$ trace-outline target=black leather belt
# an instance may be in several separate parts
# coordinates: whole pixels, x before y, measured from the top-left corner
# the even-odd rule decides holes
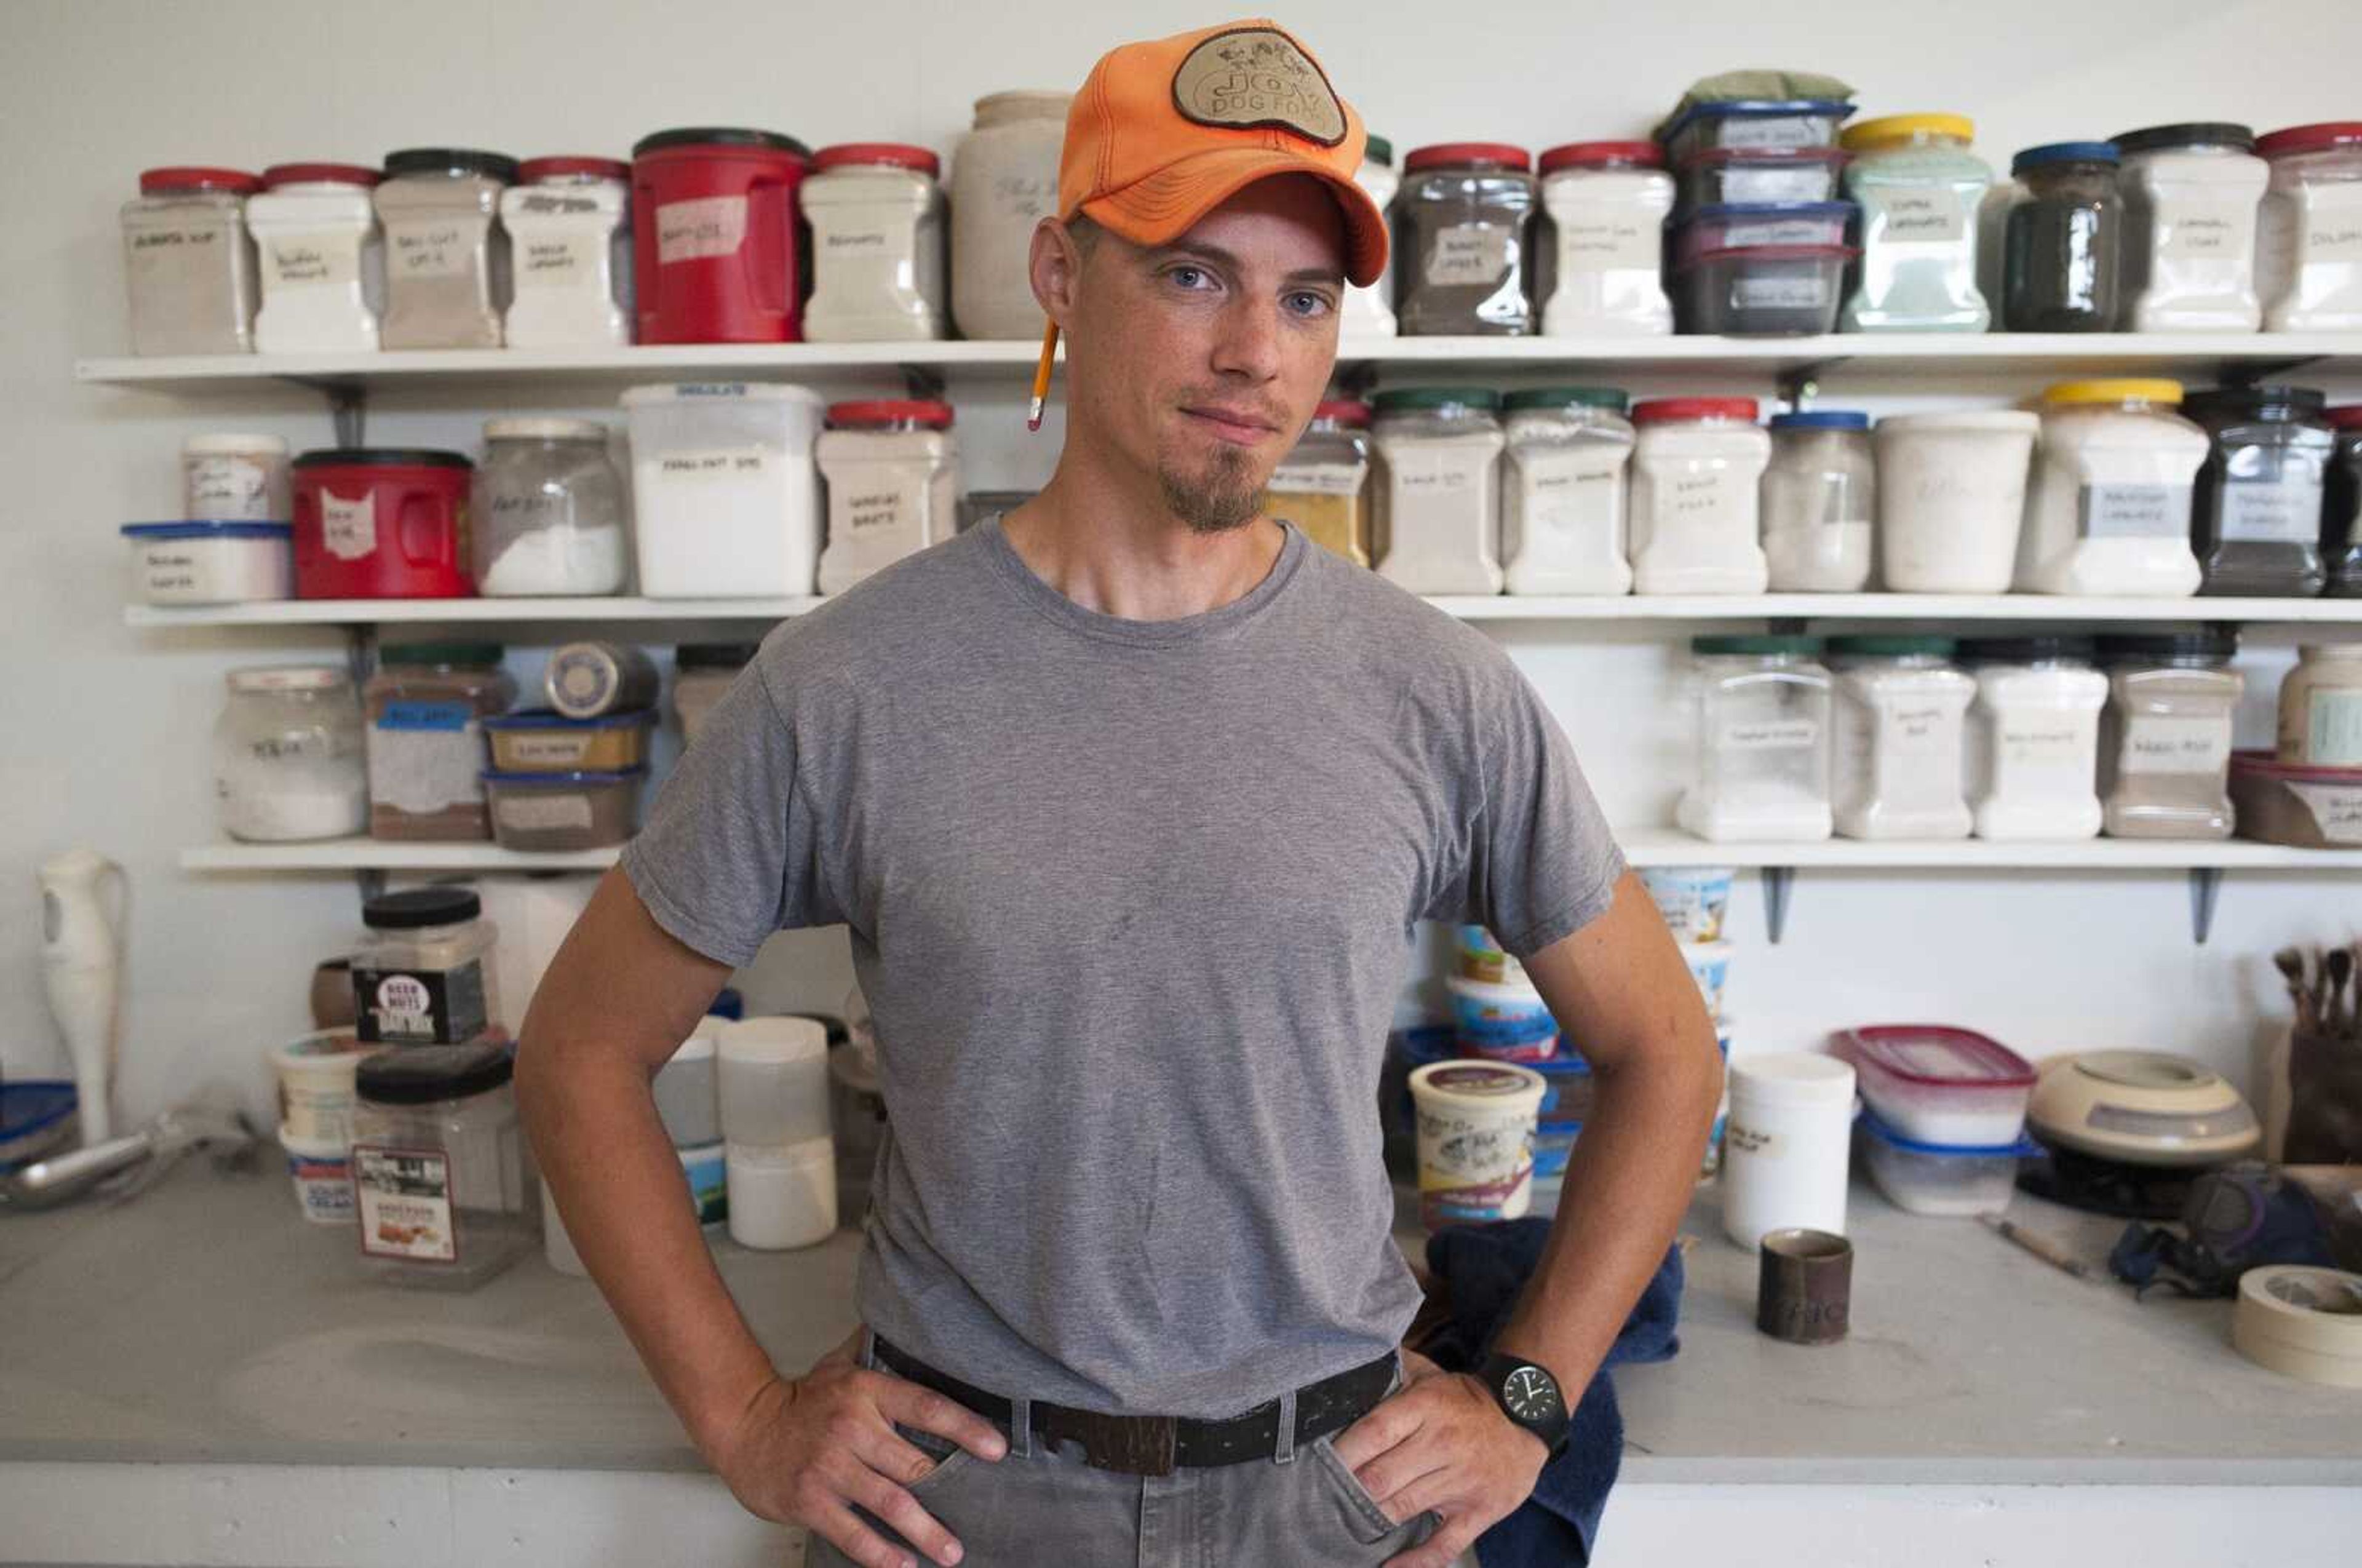
[[[1274,1458],[1278,1449],[1280,1400],[1275,1399],[1223,1420],[1099,1413],[1038,1401],[1029,1407],[1032,1435],[1052,1446],[1074,1441],[1091,1467],[1139,1475],[1163,1476],[1178,1467],[1211,1467]],[[1346,1428],[1386,1397],[1394,1380],[1395,1357],[1391,1353],[1297,1391],[1294,1443],[1299,1446]],[[1010,1431],[1012,1402],[936,1370],[878,1338],[873,1338],[875,1360],[899,1375],[937,1392]]]

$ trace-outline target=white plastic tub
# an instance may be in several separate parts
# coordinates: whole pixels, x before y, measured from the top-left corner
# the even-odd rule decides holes
[[[345,1027],[311,1033],[271,1050],[270,1058],[278,1083],[282,1137],[291,1136],[308,1143],[333,1143],[342,1146],[350,1141],[358,1067],[362,1056],[380,1047],[361,1044],[353,1028]]]
[[[1997,1146],[1944,1146],[1908,1138],[1883,1123],[1873,1112],[1860,1117],[1860,1141],[1873,1184],[1887,1199],[1908,1213],[1929,1216],[1969,1217],[2004,1210],[2010,1203],[2020,1157],[2039,1152],[2038,1146],[2023,1136]]]
[[[201,605],[284,600],[292,597],[292,526],[283,523],[235,523],[174,522],[124,525],[121,531],[130,546],[130,594],[135,601],[154,605]]]
[[[1878,544],[1883,586],[1892,591],[1995,594],[2011,591],[2035,439],[2042,425],[2036,414],[2014,410],[1987,410],[1889,416],[1876,424]]]
[[[1836,1042],[1836,1053],[1855,1065],[1863,1100],[1897,1135],[1928,1144],[1964,1147],[1994,1147],[2013,1143],[2021,1133],[2036,1075],[2032,1066],[2000,1043],[1970,1031],[1935,1025],[1871,1026],[1844,1032]]]
[[[282,1127],[280,1136],[299,1210],[306,1220],[316,1224],[350,1226],[355,1222],[354,1195],[349,1174],[349,1145],[345,1139],[305,1139]]]
[[[813,594],[821,541],[819,491],[812,456],[826,404],[819,395],[802,387],[780,384],[696,383],[629,388],[622,396],[630,431],[640,585],[649,597],[800,596]]]

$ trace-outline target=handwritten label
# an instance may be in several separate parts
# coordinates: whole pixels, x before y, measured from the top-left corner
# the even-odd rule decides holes
[[[1756,486],[1719,463],[1687,468],[1660,481],[1656,490],[1657,524],[1665,526],[1719,523],[1738,513]]]
[[[1662,235],[1660,225],[1622,215],[1590,219],[1562,219],[1558,225],[1558,259],[1562,274],[1635,270],[1654,272],[1660,268]]]
[[[1428,283],[1434,286],[1491,286],[1499,281],[1508,270],[1511,235],[1506,227],[1477,224],[1454,226],[1439,230],[1426,259],[1425,274]]]
[[[324,232],[268,237],[261,247],[267,286],[282,290],[353,286],[359,278],[359,248],[349,235]]]
[[[1719,749],[1750,752],[1812,749],[1820,745],[1822,730],[1818,722],[1810,718],[1771,721],[1736,722],[1722,725],[1716,743]]]
[[[907,498],[900,491],[889,490],[833,495],[832,517],[853,535],[865,535],[895,529],[903,525]]]
[[[607,237],[601,233],[558,237],[549,236],[519,237],[514,252],[514,285],[519,292],[556,289],[579,290],[587,284],[604,287],[600,275],[609,249]]]
[[[374,492],[351,501],[324,491],[321,497],[323,543],[330,554],[343,560],[359,560],[373,553],[377,546]]]
[[[2214,260],[2246,266],[2254,252],[2257,209],[2253,203],[2198,198],[2161,204],[2156,213],[2155,254],[2161,259]]]
[[[695,259],[734,255],[745,241],[748,220],[749,199],[743,194],[696,199],[658,206],[656,215],[659,265],[668,265]]]
[[[193,454],[184,458],[184,488],[189,518],[208,521],[271,521],[268,467],[263,463],[235,453]]]
[[[1816,271],[1751,276],[1742,275],[1732,280],[1731,304],[1738,309],[1814,309],[1827,304],[1831,282]]]
[[[582,794],[504,792],[498,797],[495,809],[500,824],[513,831],[529,832],[590,829],[594,823],[590,801]]]
[[[2086,793],[2094,789],[2096,731],[2092,723],[2071,720],[2036,720],[1999,724],[1999,770],[2010,789],[2058,789]]]
[[[2079,495],[2079,536],[2083,538],[2182,538],[2188,532],[2191,493],[2191,486],[2156,483],[2098,483],[2083,486]]]
[[[2362,767],[2362,691],[2313,689],[2307,701],[2304,759],[2309,765],[2322,767]]]
[[[1842,223],[1816,217],[1802,218],[1790,217],[1734,223],[1726,227],[1722,246],[1733,248],[1763,245],[1808,245],[1838,243],[1838,237],[1831,234],[1832,227],[1842,235]]]
[[[1465,467],[1442,465],[1422,468],[1406,468],[1397,461],[1393,471],[1395,486],[1398,491],[1416,493],[1464,491],[1473,487],[1477,480],[1477,475]]]
[[[2188,718],[2136,716],[2125,724],[2117,758],[2118,772],[2125,775],[2189,774],[2219,775],[2227,767],[2234,740],[2229,718]]]
[[[2223,486],[2219,512],[2220,536],[2226,541],[2311,543],[2318,538],[2323,501],[2323,484],[2235,480]]]
[[[759,480],[766,474],[769,460],[767,451],[761,447],[690,451],[662,454],[652,461],[658,478],[668,480]]]
[[[1957,243],[1967,235],[1967,205],[1947,192],[1898,191],[1881,194],[1878,199],[1882,221],[1876,227],[1872,240],[1890,244]]]
[[[2362,787],[2289,781],[2284,786],[2309,810],[2323,841],[2335,845],[2362,845]]]
[[[2362,212],[2338,213],[2314,212],[2304,230],[2301,261],[2308,265],[2325,263],[2362,263]]]
[[[1824,120],[1788,116],[1733,116],[1723,118],[1715,133],[1716,140],[1721,147],[1745,149],[1780,149],[1818,146],[1832,136]]]
[[[851,230],[828,230],[820,235],[822,254],[830,257],[883,256],[891,249],[891,237],[883,228],[862,228]]]
[[[425,278],[464,276],[473,269],[478,256],[477,241],[483,233],[455,223],[420,227],[393,230],[390,235],[389,272],[394,278]]]
[[[1366,478],[1363,466],[1356,464],[1309,464],[1294,467],[1283,467],[1275,470],[1268,487],[1274,494],[1354,497],[1360,494]]]
[[[1805,161],[1794,165],[1781,162],[1753,165],[1735,163],[1725,166],[1721,175],[1721,200],[1736,204],[1826,201],[1833,193],[1834,175],[1829,165]]]
[[[1032,221],[1047,215],[1054,203],[1055,188],[1054,173],[1047,177],[1020,174],[1003,174],[994,179],[989,186],[988,200],[1005,217]]]

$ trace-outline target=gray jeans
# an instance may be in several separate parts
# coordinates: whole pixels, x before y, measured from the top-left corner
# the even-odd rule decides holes
[[[1374,1568],[1429,1538],[1438,1522],[1430,1512],[1398,1526],[1390,1522],[1324,1438],[1270,1459],[1208,1468],[1181,1468],[1164,1477],[1144,1477],[1091,1468],[1073,1451],[1054,1452],[1031,1441],[1021,1419],[1007,1458],[983,1461],[937,1438],[904,1429],[902,1435],[942,1461],[908,1490],[964,1545],[963,1568]],[[849,1568],[849,1560],[815,1533],[807,1558],[811,1568]],[[864,1512],[861,1518],[899,1547],[909,1544]],[[1475,1568],[1473,1550],[1460,1561]]]

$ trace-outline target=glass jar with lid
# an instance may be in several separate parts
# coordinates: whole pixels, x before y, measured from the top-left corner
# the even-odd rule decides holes
[[[1367,404],[1352,400],[1321,401],[1301,438],[1275,469],[1260,504],[1263,511],[1290,520],[1314,542],[1365,568],[1371,564],[1370,440],[1367,433],[1371,416]]]
[[[368,826],[369,801],[361,712],[347,672],[331,665],[233,669],[226,678],[228,699],[212,734],[215,786],[221,824],[230,837],[251,842],[302,842],[359,834]]]
[[[1971,831],[1972,818],[1964,795],[1963,764],[1966,716],[1977,683],[1953,665],[1954,640],[1941,636],[1860,635],[1832,638],[1827,646],[1834,679],[1833,799],[1836,832],[1849,838],[1871,840],[1940,840],[1966,838]]]
[[[2231,836],[2235,817],[2228,790],[2235,712],[2244,690],[2244,678],[2229,666],[2237,650],[2236,635],[2227,633],[2108,635],[2098,640],[2098,657],[2108,672],[2112,701],[2103,716],[2099,780],[2108,836],[2218,841]]]
[[[2277,760],[2283,764],[2315,767],[2362,768],[2362,642],[2301,645],[2299,663],[2282,681],[2278,701]]]
[[[1674,204],[1675,186],[1656,142],[1577,142],[1547,149],[1540,159],[1542,209],[1534,250],[1534,295],[1541,304],[1541,332],[1551,337],[1669,335],[1673,329],[1672,309],[1663,285],[1664,225]]]
[[[2120,153],[2125,217],[2121,283],[2128,304],[2125,328],[2137,332],[2204,331],[2255,332],[2263,316],[2254,268],[2259,205],[2269,179],[2269,167],[2255,154],[2254,132],[2245,125],[2208,122],[2144,127],[2110,138]]]
[[[1839,141],[1855,157],[1844,172],[1844,187],[1860,207],[1860,256],[1856,286],[1843,305],[1841,324],[1845,331],[1985,331],[1991,310],[1977,285],[1977,213],[1993,179],[1989,166],[1969,150],[1975,127],[1968,117],[1946,114],[1915,114],[1865,120],[1845,129]]]
[[[597,421],[552,418],[522,418],[487,421],[485,458],[474,475],[470,542],[473,574],[479,593],[488,597],[595,596],[621,593],[627,581],[624,483],[610,454],[608,427]]]
[[[824,147],[815,156],[812,172],[800,188],[799,205],[811,229],[813,293],[805,306],[804,337],[813,342],[930,340],[945,337],[944,202],[939,181],[941,162],[932,149],[905,144],[858,143]]]
[[[357,1069],[351,1173],[364,1266],[378,1281],[397,1286],[471,1290],[538,1245],[539,1202],[516,1110],[511,1053],[504,1045],[479,1043],[379,1051],[364,1058]]]
[[[2259,138],[2255,149],[2269,166],[2268,182],[2261,208],[2257,243],[2257,286],[2267,331],[2352,330],[2362,328],[2362,121],[2294,127]]]
[[[1760,594],[1768,584],[1768,564],[1760,537],[1760,482],[1771,455],[1771,437],[1756,422],[1757,403],[1749,398],[1664,398],[1641,401],[1630,412],[1636,433],[1629,517],[1629,544],[1636,591],[1641,594]]]
[[[1621,595],[1631,591],[1632,573],[1627,556],[1627,478],[1636,433],[1625,414],[1628,396],[1618,388],[1562,387],[1522,390],[1507,393],[1502,505],[1503,558],[1507,590],[1517,594]]]
[[[500,666],[505,650],[498,644],[425,643],[388,646],[381,652],[381,667],[362,690],[368,722],[367,743],[370,836],[385,840],[438,842],[487,840],[492,836],[481,777],[488,761],[481,720],[506,712],[516,698],[516,685]]]
[[[1506,144],[1449,143],[1416,149],[1405,160],[1403,184],[1394,210],[1397,318],[1406,336],[1518,336],[1533,332],[1535,311],[1528,291],[1529,248],[1538,196],[1529,151]]]
[[[1380,574],[1412,593],[1488,595],[1501,592],[1497,459],[1506,441],[1498,419],[1501,394],[1489,389],[1405,388],[1383,391],[1376,396],[1374,444],[1377,458],[1373,529],[1374,561]]]
[[[1761,482],[1763,542],[1771,592],[1859,592],[1870,584],[1877,515],[1875,459],[1872,455],[1870,414],[1857,411],[1816,409],[1775,414],[1769,423],[1772,451]]]
[[[870,400],[833,403],[815,447],[817,465],[827,489],[827,533],[817,570],[821,593],[841,593],[878,570],[954,536],[956,531],[957,445],[951,429],[955,414],[949,403],[930,400]]]
[[[261,353],[369,352],[378,348],[384,285],[383,244],[370,193],[382,178],[375,169],[332,163],[293,163],[270,166],[262,173],[262,190],[247,202],[247,219],[259,248],[260,300],[255,321],[255,347]]]
[[[362,1043],[408,1045],[468,1043],[502,1025],[497,982],[496,928],[483,918],[480,896],[464,887],[428,887],[381,894],[363,902],[364,936],[351,957],[357,1031]]]
[[[630,164],[599,157],[560,156],[529,159],[517,167],[517,181],[498,196],[499,214],[512,248],[513,291],[504,319],[505,343],[513,348],[540,348],[618,346],[632,342],[634,306]]]
[[[1680,799],[1676,821],[1684,831],[1711,841],[1806,842],[1827,839],[1833,827],[1830,767],[1831,674],[1819,660],[1823,640],[1807,636],[1709,635],[1694,638],[1694,671],[1691,684],[1697,738],[1696,782]]]
[[[1398,323],[1393,307],[1395,262],[1390,253],[1385,273],[1369,288],[1348,285],[1341,313],[1340,333],[1342,337],[1393,337],[1398,334]],[[1399,189],[1399,177],[1394,166],[1394,151],[1389,138],[1368,135],[1363,161],[1353,178],[1382,215],[1389,213]]]
[[[390,153],[373,200],[386,236],[387,297],[381,338],[385,348],[497,348],[503,344],[502,320],[512,296],[511,241],[499,215],[502,195],[519,177],[517,160],[498,153],[430,147]]]
[[[258,271],[254,244],[245,218],[246,202],[262,184],[253,173],[216,168],[174,167],[147,170],[139,177],[139,194],[120,211],[133,353],[142,356],[226,354],[252,352]]]
[[[988,94],[974,103],[972,128],[962,139],[954,158],[951,196],[951,314],[961,336],[972,339],[1040,339],[1044,315],[1030,287],[1029,239],[1040,218],[1056,215],[1060,160],[1071,95],[1064,93],[1015,91]]]
[[[2004,228],[2002,295],[2003,326],[2012,332],[2106,332],[2121,326],[2119,273],[2124,219],[2116,148],[2105,141],[2047,144],[2018,152],[2011,170],[2024,193],[2009,205]]]
[[[2196,593],[2202,575],[2189,536],[2194,482],[2211,447],[2205,433],[2175,412],[2183,398],[2181,386],[2172,381],[2131,379],[2067,382],[2051,386],[2044,394],[2040,441],[2019,546],[2014,583],[2016,591],[2066,595],[2180,597]]]
[[[1977,691],[1967,733],[1967,772],[1977,838],[1998,841],[2075,841],[2097,836],[2104,816],[2096,790],[2099,721],[2109,691],[2109,679],[2092,667],[2093,647],[2089,637],[2036,636],[1970,639],[1959,646],[1959,657],[1976,677]]]
[[[2325,594],[2336,597],[2362,597],[2362,404],[2328,408],[2324,416],[2336,434],[2337,447],[2325,476],[2321,545],[2326,576]]]
[[[2336,436],[2324,416],[2325,396],[2318,391],[2290,386],[2260,385],[2210,389],[2189,395],[2184,413],[2210,436],[2211,448],[2195,487],[2191,538],[2204,574],[2201,594],[2308,597],[2319,594],[2325,580],[2319,538],[2326,472],[2335,455]]]

